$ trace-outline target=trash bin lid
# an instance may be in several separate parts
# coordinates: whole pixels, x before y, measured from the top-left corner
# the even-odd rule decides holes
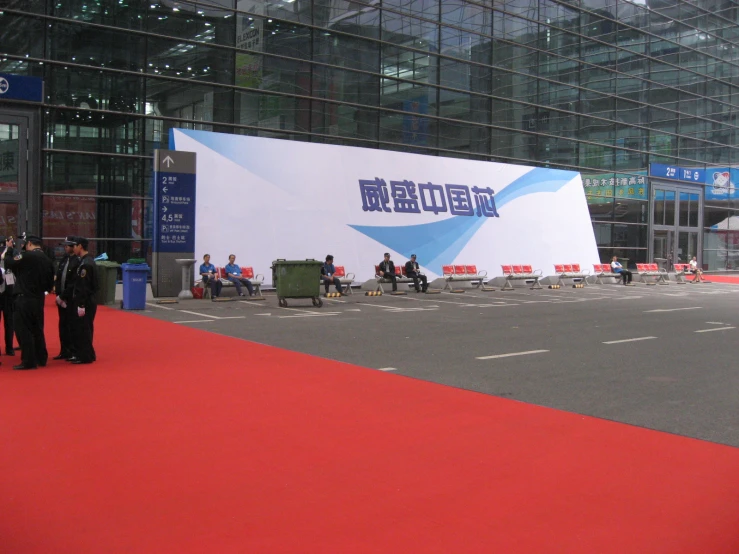
[[[147,271],[151,268],[145,263],[139,264],[135,264],[125,263],[120,266],[126,271]]]
[[[121,267],[121,265],[115,262],[109,261],[98,261],[97,260],[96,265],[107,268],[117,268]]]

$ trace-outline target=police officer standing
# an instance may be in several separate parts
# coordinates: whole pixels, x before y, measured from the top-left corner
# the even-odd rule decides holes
[[[74,357],[73,323],[77,316],[76,311],[73,313],[72,303],[74,284],[80,259],[74,253],[74,247],[76,243],[75,237],[67,236],[64,242],[65,255],[60,262],[57,269],[55,281],[56,300],[59,317],[59,335],[61,348],[59,355],[55,356],[53,360],[68,359]]]
[[[74,252],[80,260],[73,288],[72,305],[73,331],[75,343],[75,356],[67,360],[76,364],[88,364],[97,360],[93,345],[94,321],[97,307],[95,295],[98,289],[95,260],[87,250],[89,244],[88,239],[81,237],[75,237]]]
[[[41,238],[35,236],[27,236],[25,249],[13,256],[7,251],[4,258],[6,269],[12,270],[16,279],[14,294],[14,319],[15,331],[21,347],[21,364],[12,368],[18,370],[26,370],[35,369],[39,366],[44,367],[48,359],[44,333],[44,294],[53,289],[54,272],[53,263],[43,251]]]

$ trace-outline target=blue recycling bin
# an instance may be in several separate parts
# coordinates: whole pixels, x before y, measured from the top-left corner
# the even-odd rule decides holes
[[[123,263],[122,268],[123,298],[122,308],[126,310],[144,310],[146,302],[146,294],[147,276],[150,268],[146,263],[140,264]]]

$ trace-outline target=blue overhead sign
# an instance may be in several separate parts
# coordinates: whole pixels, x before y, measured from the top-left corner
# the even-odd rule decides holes
[[[0,100],[19,100],[35,102],[43,102],[43,80],[39,78],[0,73]]]
[[[182,152],[163,150],[156,150],[155,155],[155,164],[154,241],[153,252],[185,253],[194,252],[195,238],[196,179],[195,170],[195,154],[190,152]]]
[[[650,164],[649,171],[650,176],[665,179],[702,184],[706,183],[706,169],[680,167],[666,164]]]

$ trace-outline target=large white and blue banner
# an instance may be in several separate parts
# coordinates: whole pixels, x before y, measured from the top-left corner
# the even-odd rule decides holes
[[[553,274],[553,263],[579,263],[589,269],[599,258],[580,176],[577,172],[350,147],[176,129],[172,131],[170,148],[197,153],[196,257],[209,252],[215,265],[224,265],[230,253],[236,254],[238,265],[252,267],[269,278],[273,259],[322,259],[331,253],[335,263],[356,274],[358,282],[370,279],[386,251],[396,263],[404,263],[414,253],[430,279],[442,275],[442,265],[454,264],[477,265],[478,270],[487,270],[490,277],[501,275],[501,264],[532,264],[546,275]]]

